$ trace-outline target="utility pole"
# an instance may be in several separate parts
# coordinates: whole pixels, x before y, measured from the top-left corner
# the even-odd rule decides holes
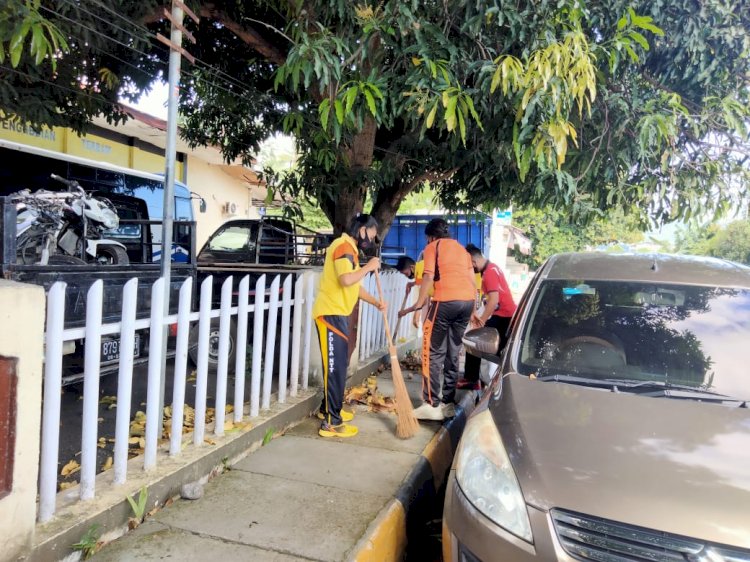
[[[175,211],[174,188],[175,177],[179,81],[182,55],[194,64],[196,59],[181,47],[183,33],[191,42],[195,43],[195,37],[183,27],[183,20],[185,13],[198,24],[200,19],[180,0],[172,0],[172,11],[164,10],[164,15],[171,23],[171,38],[167,39],[159,33],[156,38],[170,48],[169,61],[167,139],[165,152],[166,166],[165,174],[160,272],[165,284],[164,317],[168,316],[170,308],[171,268],[174,215]],[[163,426],[163,414],[165,399],[166,363],[168,332],[168,324],[163,326],[163,343],[162,347],[159,410],[159,435],[161,435]]]

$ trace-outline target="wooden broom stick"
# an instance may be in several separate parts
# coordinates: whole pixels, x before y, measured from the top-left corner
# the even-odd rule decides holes
[[[396,348],[392,340],[386,310],[382,310],[385,330],[389,348],[392,376],[394,384],[396,405],[397,422],[396,433],[398,437],[404,439],[413,437],[418,432],[419,424],[415,416],[409,395],[405,384],[397,354]],[[374,272],[380,303],[384,302],[381,283],[378,270]]]
[[[399,315],[395,329],[393,335],[392,340],[395,345],[396,339],[398,336],[399,329],[402,317]],[[406,291],[400,310],[403,310],[407,303],[409,296],[409,291]]]

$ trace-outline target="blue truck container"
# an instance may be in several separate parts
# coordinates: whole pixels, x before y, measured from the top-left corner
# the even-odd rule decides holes
[[[488,254],[492,217],[482,213],[470,213],[472,214],[420,215],[397,215],[394,220],[384,240],[381,255],[382,259],[387,263],[393,265],[400,256],[406,255],[416,260],[426,245],[426,238],[424,232],[425,227],[430,220],[440,217],[444,218],[449,224],[451,237],[457,240],[463,245],[471,243],[482,249],[484,255]]]

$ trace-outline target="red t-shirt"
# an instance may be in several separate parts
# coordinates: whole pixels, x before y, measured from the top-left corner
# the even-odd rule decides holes
[[[516,304],[513,299],[510,289],[503,273],[497,265],[488,261],[482,273],[482,292],[487,295],[492,292],[499,292],[499,301],[496,309],[492,314],[501,317],[511,317],[514,313],[516,309]]]

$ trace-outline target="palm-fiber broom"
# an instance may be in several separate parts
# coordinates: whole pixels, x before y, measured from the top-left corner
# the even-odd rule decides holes
[[[392,375],[395,392],[397,422],[396,433],[399,438],[406,439],[415,436],[419,427],[404,380],[397,354],[397,350],[395,345],[392,340],[386,310],[382,310],[384,324],[389,350]],[[384,302],[382,288],[379,273],[376,269],[374,273],[380,302]]]

